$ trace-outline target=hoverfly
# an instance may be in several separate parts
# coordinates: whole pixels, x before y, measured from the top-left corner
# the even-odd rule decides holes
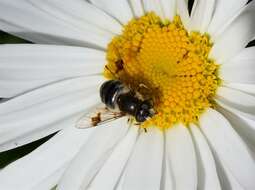
[[[101,85],[100,90],[100,97],[104,107],[98,109],[93,113],[79,119],[76,125],[77,128],[86,128],[100,125],[106,122],[108,122],[126,115],[135,117],[133,118],[137,123],[141,123],[150,118],[155,114],[151,104],[149,100],[143,100],[139,97],[137,97],[133,91],[124,85],[121,81],[117,80],[108,80]]]

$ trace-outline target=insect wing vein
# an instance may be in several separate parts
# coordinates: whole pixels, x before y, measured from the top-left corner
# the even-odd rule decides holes
[[[124,114],[120,112],[114,112],[110,110],[109,109],[104,107],[105,108],[98,108],[94,111],[90,113],[85,114],[79,118],[77,122],[76,123],[76,128],[82,129],[87,128],[93,127],[104,124],[108,122],[112,121],[119,118],[123,116]]]

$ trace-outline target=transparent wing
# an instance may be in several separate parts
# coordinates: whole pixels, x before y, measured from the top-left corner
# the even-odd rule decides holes
[[[100,106],[94,110],[93,110],[89,113],[85,114],[78,119],[76,123],[76,128],[82,129],[87,128],[94,127],[112,121],[121,117],[125,115],[121,112],[113,112],[103,105],[101,106]]]

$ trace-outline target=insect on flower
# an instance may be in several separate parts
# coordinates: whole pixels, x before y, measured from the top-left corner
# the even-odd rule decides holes
[[[144,100],[135,92],[124,85],[121,81],[117,80],[108,80],[101,85],[100,90],[100,94],[101,100],[103,104],[98,108],[91,114],[87,114],[79,119],[76,125],[77,128],[86,128],[96,126],[108,122],[126,115],[130,116],[135,118],[135,120],[138,124],[143,122],[150,118],[155,114],[151,104],[149,100]]]

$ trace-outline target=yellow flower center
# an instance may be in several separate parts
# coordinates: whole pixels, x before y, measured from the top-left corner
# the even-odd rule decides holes
[[[174,123],[182,123],[188,126],[189,123],[196,122],[201,114],[208,108],[213,106],[213,99],[220,82],[218,75],[218,65],[208,57],[212,44],[208,35],[203,35],[197,32],[188,33],[185,29],[181,21],[179,16],[175,16],[174,21],[162,21],[155,13],[149,13],[137,19],[133,19],[125,26],[122,34],[113,38],[108,46],[107,53],[107,64],[104,71],[105,77],[109,79],[119,79],[133,90],[139,94],[145,99],[151,100],[156,114],[150,119],[141,124],[141,127],[147,127],[152,125],[164,129],[171,127]]]

